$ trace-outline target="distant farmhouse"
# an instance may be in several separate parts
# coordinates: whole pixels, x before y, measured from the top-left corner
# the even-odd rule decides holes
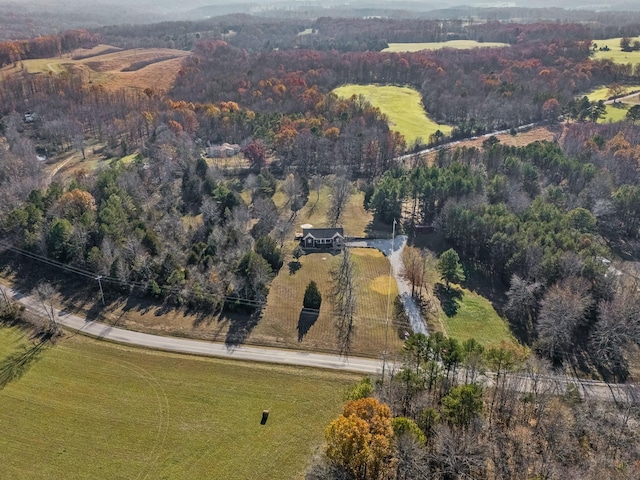
[[[222,145],[218,145],[210,146],[206,148],[206,153],[208,157],[215,158],[222,158],[231,157],[240,153],[241,149],[238,144],[233,144],[223,143]]]
[[[303,226],[302,234],[298,233],[295,238],[299,240],[300,246],[304,249],[341,249],[344,243],[344,233],[342,227],[336,228],[316,228]]]

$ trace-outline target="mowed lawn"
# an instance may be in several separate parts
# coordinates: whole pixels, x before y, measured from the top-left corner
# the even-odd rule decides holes
[[[257,342],[269,340],[279,345],[300,349],[336,351],[338,342],[335,316],[332,311],[332,304],[330,294],[333,285],[330,272],[341,260],[342,254],[333,255],[328,253],[311,253],[300,258],[301,267],[291,274],[286,264],[273,281],[262,318],[251,334],[251,340]],[[373,356],[380,356],[384,350],[387,304],[389,297],[392,301],[398,293],[395,280],[389,277],[390,264],[385,256],[377,250],[371,249],[355,248],[350,250],[355,267],[355,279],[357,304],[352,349],[353,354]],[[314,316],[302,312],[304,292],[308,284],[312,280],[316,282],[323,298],[319,314]],[[403,344],[394,332],[390,321],[388,338],[390,351],[399,351]]]
[[[399,132],[404,136],[408,144],[413,143],[416,139],[421,138],[423,142],[428,142],[430,136],[439,130],[446,135],[451,133],[452,127],[444,124],[439,124],[429,118],[422,105],[420,94],[417,90],[407,87],[372,85],[359,85],[351,84],[336,88],[334,91],[338,96],[348,98],[354,95],[362,95],[374,106],[379,108],[381,112],[388,117],[391,129]]]
[[[173,479],[268,479],[301,478],[314,453],[322,445],[324,428],[341,410],[344,392],[359,377],[343,373],[200,358],[129,348],[69,334],[53,347],[47,347],[21,378],[13,381],[0,391],[0,447],[2,462],[0,477],[10,479],[129,479],[134,478]],[[2,329],[0,335],[1,360],[6,359],[7,352],[16,348],[16,333]],[[259,425],[263,409],[271,410],[267,425]]]
[[[462,288],[462,296],[458,303],[457,312],[452,316],[447,316],[444,312],[440,312],[439,318],[444,326],[447,335],[462,342],[470,338],[474,338],[486,348],[496,347],[501,344],[518,345],[518,343],[511,333],[505,320],[500,317],[488,300],[475,292]]]
[[[434,42],[412,43],[389,43],[389,47],[381,51],[384,52],[415,52],[423,50],[436,50],[444,48],[462,49],[483,48],[493,48],[508,47],[510,44],[495,42],[480,42],[472,40],[451,40],[444,42]]]
[[[511,332],[505,319],[500,317],[489,300],[476,292],[458,285],[451,285],[461,293],[456,301],[455,315],[447,315],[435,294],[433,300],[438,307],[437,312],[427,324],[433,330],[440,331],[462,342],[470,338],[474,338],[484,346],[488,348],[503,344],[515,346],[519,344]],[[432,292],[440,281],[440,276],[436,269],[436,258],[427,265],[426,279]]]

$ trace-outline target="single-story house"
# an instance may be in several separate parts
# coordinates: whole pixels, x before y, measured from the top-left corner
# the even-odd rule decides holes
[[[237,144],[233,144],[223,143],[222,145],[218,145],[210,146],[206,148],[206,152],[208,156],[214,158],[218,158],[231,157],[240,153],[241,147]]]
[[[300,246],[305,249],[313,248],[320,249],[337,249],[342,248],[344,241],[344,234],[342,226],[335,228],[303,228],[302,234],[297,234],[296,236],[300,242]]]

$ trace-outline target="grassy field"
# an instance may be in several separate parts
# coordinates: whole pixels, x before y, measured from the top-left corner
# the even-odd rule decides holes
[[[364,193],[354,189],[350,197],[342,219],[346,236],[359,237],[365,236],[367,228],[373,219],[372,213],[367,211],[363,206],[364,198]],[[312,189],[309,195],[309,199],[306,205],[300,210],[296,219],[296,228],[303,224],[311,224],[315,227],[328,227],[327,214],[329,207],[331,190],[328,185],[323,185],[318,196],[316,191]],[[283,199],[279,199],[276,194],[274,200],[277,206],[279,201],[284,203]]]
[[[479,42],[472,40],[450,40],[452,41],[440,42],[410,43],[389,43],[389,47],[381,51],[384,52],[415,52],[423,50],[436,50],[444,48],[462,49],[483,48],[491,48],[508,47],[510,44],[495,42]]]
[[[607,105],[606,108],[605,116],[599,119],[597,123],[604,123],[617,122],[625,120],[627,112],[629,105],[623,104],[615,105]]]
[[[315,350],[335,350],[337,342],[331,302],[329,296],[332,286],[330,271],[340,260],[341,256],[333,256],[329,253],[311,253],[300,258],[301,268],[292,274],[285,265],[273,282],[262,318],[252,333],[252,340],[270,339],[283,346]],[[395,281],[389,277],[390,264],[382,253],[373,249],[352,249],[351,251],[356,269],[357,303],[353,352],[366,355],[377,356],[381,354],[384,347],[386,310],[389,290],[391,301],[398,293]],[[323,298],[318,318],[301,313],[305,288],[311,280],[316,281]],[[389,350],[394,351],[400,350],[402,344],[398,336],[389,329]]]
[[[387,115],[392,129],[403,134],[409,145],[418,138],[422,138],[424,142],[428,141],[430,136],[438,130],[447,135],[451,133],[452,128],[447,125],[436,123],[428,117],[422,105],[419,92],[414,89],[407,87],[371,85],[356,85],[352,84],[339,87],[333,91],[340,97],[350,97],[354,95],[362,95],[373,105],[379,108],[383,114]]]
[[[21,347],[21,346],[26,344],[25,334],[17,329],[13,328],[8,328],[0,326],[0,361]]]
[[[610,87],[605,86],[596,89],[587,94],[588,99],[592,102],[596,102],[601,100],[606,101],[610,96]],[[631,92],[640,91],[640,86],[634,85],[636,86],[625,86],[625,94]]]
[[[437,306],[436,310],[428,322],[428,327],[433,331],[442,331],[447,335],[455,338],[462,342],[473,337],[486,347],[493,347],[502,343],[515,346],[519,345],[509,329],[507,322],[500,317],[489,300],[476,292],[459,285],[452,285],[455,295],[451,297],[443,296],[437,292],[441,289],[438,285],[441,281],[440,276],[436,269],[435,254],[427,265],[426,278],[427,283],[430,287],[430,295]],[[443,300],[448,298],[454,298],[451,304]]]
[[[447,335],[455,338],[462,342],[470,338],[474,338],[480,343],[488,348],[504,344],[517,345],[517,342],[511,333],[505,320],[500,317],[487,299],[476,293],[465,288],[460,288],[461,297],[457,302],[457,310],[455,314],[450,316],[443,311],[439,312],[439,319]]]
[[[40,356],[21,377],[0,390],[0,449],[2,453],[2,477],[14,479],[58,479],[69,478],[106,479],[157,478],[268,479],[301,478],[314,452],[322,444],[324,427],[340,412],[345,389],[358,379],[350,374],[190,357],[135,349],[68,335],[55,346],[43,349]],[[1,329],[0,334],[0,353],[16,349],[17,332]],[[262,409],[271,409],[267,425],[260,425]]]
[[[592,41],[597,44],[599,48],[607,46],[611,49],[608,51],[601,51],[599,50],[595,51],[592,58],[598,60],[607,59],[617,63],[625,64],[630,63],[634,65],[640,63],[640,51],[626,52],[621,51],[620,44],[622,37],[616,37],[618,38],[613,38],[597,40]],[[640,37],[629,37],[632,43],[636,40],[640,40]]]
[[[123,50],[115,52],[109,51],[114,48],[106,45],[100,45],[91,50],[79,50],[60,57],[24,60],[17,66],[10,65],[0,70],[0,74],[17,72],[22,69],[29,73],[60,74],[66,72],[74,72],[82,75],[85,82],[93,85],[115,90],[125,87],[139,89],[143,89],[149,87],[157,90],[166,91],[172,86],[182,63],[183,58],[192,53],[180,50],[157,48]],[[148,65],[132,71],[122,71],[129,69],[133,69],[144,64]],[[73,59],[84,55],[93,55],[87,58]]]

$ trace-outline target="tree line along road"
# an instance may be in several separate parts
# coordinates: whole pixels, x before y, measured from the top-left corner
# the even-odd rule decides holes
[[[379,375],[382,371],[382,360],[358,357],[343,357],[335,355],[274,348],[247,346],[228,346],[223,344],[190,339],[149,334],[119,328],[84,318],[53,308],[57,324],[99,339],[125,344],[171,352],[182,353],[239,360],[348,371],[370,375]],[[640,401],[640,384],[610,384],[603,382],[584,380],[569,376],[551,375],[532,376],[521,374],[512,374],[508,383],[513,389],[529,391],[533,388],[542,389],[550,393],[563,394],[570,385],[575,385],[582,397],[622,403],[635,403]],[[43,304],[35,298],[0,284],[0,289],[12,300],[17,302],[30,312],[39,316],[47,317],[47,313]],[[495,375],[487,371],[479,383],[489,386],[495,383]],[[387,368],[392,372],[397,366],[390,362]],[[458,374],[465,376],[463,371]]]

